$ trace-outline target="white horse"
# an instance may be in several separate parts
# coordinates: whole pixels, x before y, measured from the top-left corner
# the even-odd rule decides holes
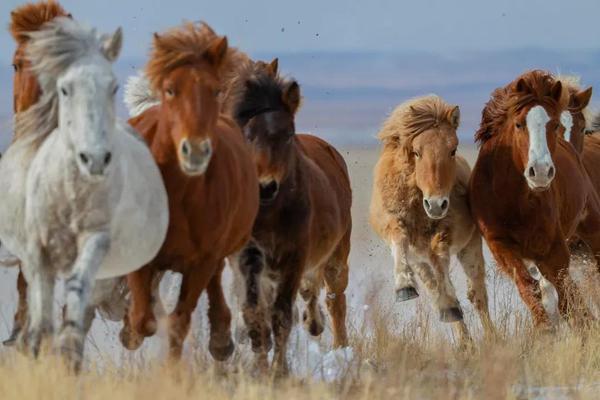
[[[23,261],[23,271],[29,285],[29,324],[21,342],[25,341],[34,355],[38,354],[42,338],[53,333],[53,297],[55,278],[60,275],[65,278],[65,308],[63,325],[59,340],[61,349],[75,368],[79,367],[83,353],[85,312],[96,280],[118,277],[136,270],[154,258],[165,238],[168,222],[167,195],[158,169],[146,145],[133,131],[115,119],[115,96],[118,87],[111,65],[120,52],[122,37],[120,29],[111,35],[98,36],[96,31],[67,18],[60,18],[46,24],[40,31],[31,33],[26,53],[42,89],[41,101],[15,118],[15,139],[0,162],[0,189],[5,193],[0,213],[0,239],[10,252]]]

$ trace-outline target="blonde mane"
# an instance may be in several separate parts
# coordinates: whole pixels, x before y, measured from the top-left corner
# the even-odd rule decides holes
[[[95,29],[82,25],[67,17],[58,17],[43,25],[39,30],[27,33],[28,43],[26,50],[26,56],[31,64],[31,70],[39,82],[42,92],[40,99],[29,109],[14,116],[15,130],[14,141],[30,136],[35,142],[40,143],[58,126],[58,95],[56,89],[57,79],[74,63],[86,56],[96,54],[104,56],[102,52],[102,37],[97,34]]]
[[[377,137],[384,143],[394,143],[404,144],[411,143],[414,138],[428,129],[439,127],[444,124],[451,125],[448,116],[454,108],[437,95],[432,94],[425,96],[411,99],[397,106],[384,123]]]

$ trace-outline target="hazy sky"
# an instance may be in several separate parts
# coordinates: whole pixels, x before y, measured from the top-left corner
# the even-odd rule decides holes
[[[178,24],[183,20],[205,20],[219,32],[228,35],[232,44],[252,53],[260,51],[275,52],[329,50],[384,50],[389,51],[420,50],[446,53],[464,49],[496,49],[533,46],[557,49],[591,49],[600,47],[596,26],[600,13],[599,0],[399,0],[376,0],[362,1],[340,0],[209,0],[62,0],[63,6],[77,18],[107,31],[124,26],[125,38],[124,56],[138,57],[146,55],[151,33]],[[0,20],[3,27],[8,26],[10,10],[25,2],[16,0],[0,0]],[[5,28],[0,31],[0,58],[6,62],[12,52],[12,41]]]

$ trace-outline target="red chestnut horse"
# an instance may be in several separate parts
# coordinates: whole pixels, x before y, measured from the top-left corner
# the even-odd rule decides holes
[[[68,16],[67,12],[57,3],[53,1],[47,2],[29,3],[19,7],[11,12],[10,32],[17,45],[13,58],[14,77],[13,82],[13,112],[18,113],[24,111],[37,102],[41,94],[40,88],[36,78],[29,69],[29,62],[24,54],[29,38],[27,33],[39,30],[41,26],[59,16]],[[17,282],[18,296],[17,308],[14,318],[13,327],[10,337],[4,341],[5,346],[14,344],[27,319],[27,284],[20,269]]]
[[[475,137],[481,148],[470,180],[470,200],[473,216],[487,242],[499,268],[513,278],[522,298],[531,311],[536,326],[550,326],[550,321],[541,301],[541,294],[537,283],[528,272],[524,261],[533,261],[544,277],[554,285],[558,293],[560,314],[565,316],[570,312],[571,302],[566,292],[565,280],[568,276],[570,254],[566,239],[576,235],[587,243],[596,254],[600,251],[600,206],[597,195],[573,146],[562,138],[566,128],[572,128],[572,118],[568,110],[568,96],[561,83],[544,71],[532,71],[524,74],[505,87],[495,90],[483,111],[481,125]]]
[[[348,341],[345,324],[346,308],[345,290],[348,282],[348,258],[350,247],[352,194],[347,168],[341,155],[328,143],[312,135],[296,135],[294,119],[300,103],[300,88],[296,81],[283,79],[277,73],[277,60],[270,64],[249,62],[231,86],[229,108],[251,146],[260,184],[260,209],[253,231],[253,240],[240,255],[237,268],[245,287],[242,311],[258,364],[264,370],[267,366],[267,354],[271,346],[271,329],[275,343],[273,363],[275,372],[281,376],[287,373],[286,348],[293,321],[293,305],[299,291],[308,304],[304,319],[311,335],[318,335],[324,330],[318,298],[323,282],[327,290],[326,303],[332,319],[334,347],[346,346]]]
[[[159,96],[160,104],[147,109],[140,115],[131,119],[130,123],[141,133],[148,144],[162,173],[169,199],[170,222],[166,240],[155,261],[127,277],[132,296],[129,318],[121,333],[122,344],[131,349],[137,348],[145,336],[154,335],[157,323],[152,310],[153,297],[152,282],[154,276],[167,269],[182,273],[183,277],[178,302],[169,319],[170,354],[172,358],[180,358],[183,344],[190,327],[191,315],[203,290],[207,288],[209,299],[209,317],[211,328],[209,350],[215,359],[224,360],[233,352],[230,330],[231,315],[222,291],[221,276],[226,257],[241,250],[250,238],[254,221],[257,214],[259,197],[256,170],[242,134],[234,122],[220,113],[219,93],[232,56],[225,37],[216,36],[210,28],[203,24],[187,24],[160,35],[155,34],[152,53],[146,69],[152,90]]]

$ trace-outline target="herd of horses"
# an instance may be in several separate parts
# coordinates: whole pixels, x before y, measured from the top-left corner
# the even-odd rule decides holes
[[[348,346],[345,290],[348,285],[352,194],[345,160],[333,146],[316,136],[296,133],[294,120],[301,103],[300,84],[279,74],[277,58],[271,62],[253,61],[204,23],[187,23],[154,36],[146,69],[128,81],[124,94],[131,118],[124,124],[115,115],[118,85],[111,66],[120,54],[122,31],[101,35],[66,12],[55,0],[21,5],[11,13],[10,31],[17,45],[14,57],[14,138],[0,161],[0,187],[4,194],[0,214],[0,240],[11,255],[3,264],[19,266],[19,300],[10,338],[5,341],[37,356],[44,341],[54,338],[53,297],[56,277],[65,278],[65,306],[57,345],[75,371],[81,367],[85,338],[97,311],[110,320],[123,322],[119,340],[132,351],[157,332],[157,320],[165,314],[158,291],[161,278],[167,269],[183,275],[177,304],[168,317],[170,358],[179,359],[200,294],[208,292],[209,350],[215,360],[226,361],[235,350],[231,332],[232,317],[220,279],[227,262],[233,270],[240,322],[239,340],[250,340],[257,371],[269,371],[269,353],[273,347],[272,371],[279,375],[287,374],[286,346],[295,319],[295,302],[299,293],[307,304],[301,318],[309,334],[319,336],[326,326],[319,299],[323,286],[332,327],[334,348]],[[536,324],[541,329],[551,327],[533,265],[556,288],[560,314],[581,323],[594,318],[590,311],[575,307],[568,272],[571,242],[580,241],[600,256],[600,135],[588,135],[591,89],[581,90],[575,81],[535,70],[494,91],[483,111],[481,126],[475,137],[481,148],[473,171],[457,153],[460,110],[434,95],[409,100],[396,108],[379,133],[382,151],[375,173],[370,215],[373,228],[389,245],[393,255],[396,296],[400,302],[417,297],[421,286],[429,292],[443,322],[451,322],[461,341],[471,338],[449,275],[450,256],[457,255],[468,279],[468,297],[479,314],[486,335],[495,333],[488,308],[482,238],[486,241],[500,269],[513,279]]]

